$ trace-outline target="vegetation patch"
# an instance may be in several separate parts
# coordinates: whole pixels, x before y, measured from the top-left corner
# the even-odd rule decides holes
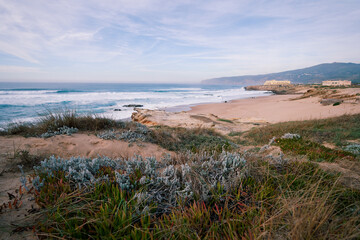
[[[165,126],[159,126],[151,129],[151,138],[153,139],[153,143],[155,143],[168,150],[173,151],[187,151],[189,150],[193,152],[207,151],[211,152],[214,151],[220,153],[224,150],[228,151],[236,148],[238,146],[225,137],[210,129],[200,128],[193,129],[179,128],[173,128]]]
[[[146,126],[139,123],[128,122],[125,129],[112,129],[103,131],[96,135],[100,138],[108,140],[123,140],[128,142],[145,141],[151,142],[153,141],[150,135],[150,131]]]
[[[235,132],[233,131],[229,133],[228,136],[233,137],[239,136],[243,135],[244,132]]]
[[[39,137],[43,134],[49,133],[48,135],[54,134],[55,132],[59,132],[64,126],[67,128],[77,129],[80,131],[96,131],[105,129],[118,128],[124,128],[126,125],[126,123],[98,116],[91,114],[84,115],[79,113],[74,110],[63,110],[65,111],[53,112],[48,112],[48,114],[44,116],[39,118],[36,123],[14,123],[9,125],[5,130],[0,133],[3,135],[21,135],[27,137]]]
[[[20,151],[16,151],[15,154],[14,159],[20,160],[16,163],[19,165],[25,168],[26,169],[31,169],[34,167],[32,166],[38,165],[41,161],[45,159],[45,156],[37,155],[30,154],[29,151],[25,150],[18,150]]]
[[[41,134],[42,139],[43,138],[47,138],[57,135],[72,135],[73,133],[77,133],[78,131],[78,129],[76,128],[70,127],[72,128],[66,127],[68,126],[64,126],[60,128],[59,127],[57,131],[49,131],[45,133]]]
[[[346,146],[343,149],[343,150],[359,156],[360,154],[360,144],[350,144]]]
[[[267,141],[273,137],[279,137],[289,132],[296,133],[300,135],[304,138],[320,144],[324,142],[334,143],[338,146],[347,145],[347,140],[360,139],[360,114],[355,115],[346,115],[339,117],[325,119],[302,121],[296,121],[274,124],[258,128],[254,128],[244,135],[249,143],[247,144],[256,145],[262,145],[267,143]]]
[[[216,120],[219,121],[230,123],[234,123],[233,122],[232,120],[219,118],[219,119]]]
[[[285,152],[290,153],[297,155],[306,155],[310,160],[319,162],[323,161],[332,162],[337,159],[341,159],[345,157],[351,160],[355,160],[354,154],[340,150],[336,150],[325,147],[317,143],[307,140],[300,138],[293,138],[291,139],[281,138],[276,140],[275,139],[276,144],[280,146],[281,150]]]
[[[43,208],[41,221],[34,226],[39,238],[100,239],[229,239],[283,238],[292,239],[303,235],[308,239],[328,238],[341,239],[359,235],[360,220],[358,214],[360,210],[360,195],[358,191],[346,189],[336,184],[338,176],[324,172],[312,163],[285,163],[281,165],[273,165],[258,159],[249,160],[237,153],[224,153],[217,155],[209,155],[205,153],[187,154],[178,159],[167,157],[159,161],[153,158],[143,159],[138,157],[116,161],[106,158],[89,159],[73,158],[69,160],[52,158],[42,162],[40,166],[35,168],[35,173],[32,177],[33,193],[38,204]]]

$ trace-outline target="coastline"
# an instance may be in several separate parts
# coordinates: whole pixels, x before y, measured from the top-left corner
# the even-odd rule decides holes
[[[341,158],[342,150],[336,147],[332,138],[327,136],[321,145],[314,143],[308,152],[318,154],[330,152],[327,156],[336,157],[336,162],[319,162],[296,153],[295,144],[293,153],[286,152],[279,146],[261,145],[261,142],[252,142],[246,135],[246,131],[266,131],[259,134],[267,141],[280,131],[284,131],[279,136],[287,132],[295,132],[282,127],[288,125],[297,131],[302,123],[312,135],[323,134],[324,128],[313,132],[314,126],[319,125],[317,120],[311,124],[300,122],[280,125],[274,133],[271,123],[301,120],[308,120],[360,113],[360,88],[356,89],[339,89],[319,94],[315,91],[307,91],[294,95],[276,95],[252,97],[232,100],[225,103],[202,103],[189,106],[177,106],[173,111],[141,109],[136,108],[131,120],[150,126],[158,126],[149,130],[152,136],[156,136],[156,141],[149,141],[141,140],[133,142],[109,138],[101,138],[96,134],[104,130],[96,128],[88,131],[84,131],[70,135],[58,135],[47,138],[24,137],[17,134],[0,136],[0,145],[3,150],[0,155],[0,176],[3,183],[1,187],[0,202],[9,202],[9,192],[15,194],[21,184],[19,180],[22,176],[17,166],[24,163],[38,166],[39,162],[51,155],[72,161],[72,157],[80,156],[88,161],[105,156],[111,159],[121,159],[127,161],[136,155],[145,158],[154,156],[156,160],[167,159],[182,160],[183,155],[177,155],[180,151],[170,147],[180,145],[189,152],[200,149],[201,144],[214,150],[224,152],[229,147],[236,146],[235,150],[241,154],[250,153],[249,164],[252,159],[261,159],[262,163],[279,164],[277,159],[282,160],[284,155],[288,164],[302,164],[306,161],[314,161],[321,170],[346,174],[338,181],[344,184],[344,189],[351,188],[360,189],[360,177],[356,169],[360,169],[358,162],[351,162],[354,157],[347,152],[346,158]],[[12,223],[4,226],[8,232],[14,231],[14,224],[23,222],[23,216],[33,209],[34,204],[27,195],[21,208],[14,211],[6,208],[6,214],[1,214],[1,222]],[[355,117],[344,116],[340,118],[322,121],[331,123],[331,129],[344,128],[342,133],[346,134],[354,129],[358,129],[359,115]],[[330,98],[339,102],[335,104],[322,105],[320,101],[325,98]],[[118,131],[133,133],[138,130],[135,123],[132,128],[119,128]],[[358,139],[347,138],[341,141],[345,144],[354,143],[360,143]],[[16,234],[22,238],[26,235],[31,236],[32,232],[27,229]],[[32,166],[24,170],[26,175],[31,174]],[[203,155],[190,155],[201,157],[201,164],[204,160]],[[228,141],[235,143],[240,145],[230,145]],[[301,141],[297,144],[303,144],[308,142]],[[316,175],[310,174],[309,179]],[[184,109],[188,111],[175,112]]]
[[[266,91],[258,90],[260,91],[254,90],[256,91],[251,90],[251,91],[245,89],[245,92],[256,92],[264,94],[265,95],[253,96],[242,96],[238,98],[230,99],[232,100],[227,100],[220,102],[206,102],[182,105],[175,106],[171,107],[159,108],[159,110],[172,113],[171,112],[175,113],[180,112],[186,112],[190,111],[195,107],[202,105],[220,104],[223,103],[231,103],[231,102],[245,99],[254,98],[258,98],[270,96],[275,95],[275,94],[270,91]]]
[[[320,102],[322,98],[321,96],[306,97],[298,99],[299,95],[275,95],[252,98],[234,100],[227,103],[216,103],[199,105],[192,107],[188,114],[213,114],[219,117],[231,120],[242,119],[249,119],[253,118],[262,120],[269,123],[275,123],[289,121],[299,121],[306,120],[321,119],[340,116],[346,114],[355,114],[360,113],[360,104],[353,99],[348,99],[347,96],[355,95],[360,93],[360,89],[340,89],[337,95],[343,95],[343,103],[337,106],[329,105],[324,106]],[[326,96],[330,98],[332,96]]]
[[[317,89],[308,87],[307,89],[303,89],[295,94],[253,97],[233,100],[226,103],[216,103],[198,104],[194,106],[190,106],[191,110],[183,111],[150,110],[146,109],[136,109],[132,116],[132,120],[149,126],[162,125],[167,125],[171,127],[200,128],[211,128],[223,134],[228,134],[231,132],[246,131],[252,128],[280,122],[299,121],[321,119],[336,117],[348,114],[356,114],[360,113],[360,88],[330,89]],[[330,99],[332,101],[338,101],[338,104],[323,104],[320,102]]]

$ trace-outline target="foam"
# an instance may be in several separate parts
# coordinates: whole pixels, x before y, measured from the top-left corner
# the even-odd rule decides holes
[[[38,90],[0,91],[0,105],[7,106],[11,106],[24,109],[29,108],[30,111],[21,111],[30,115],[25,117],[29,119],[37,116],[36,112],[54,107],[58,108],[62,106],[66,106],[66,108],[80,110],[80,112],[91,112],[100,113],[107,117],[118,119],[129,118],[133,112],[133,108],[126,108],[122,105],[133,104],[139,104],[144,105],[144,108],[151,109],[164,109],[178,106],[191,105],[205,103],[213,103],[227,101],[235,99],[262,96],[270,94],[264,91],[247,91],[243,88],[235,88],[216,90],[188,87],[190,88],[180,88],[174,87],[166,89],[155,89],[147,91],[132,92],[102,91],[104,92],[70,90],[66,90],[66,95],[63,90]],[[25,118],[12,111],[12,107],[5,107],[4,117],[0,117],[0,122],[11,121],[20,117]],[[114,111],[114,109],[121,109],[121,111]]]

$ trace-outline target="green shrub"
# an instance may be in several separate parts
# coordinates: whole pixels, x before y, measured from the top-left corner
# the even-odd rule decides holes
[[[217,121],[221,121],[229,123],[233,123],[234,122],[228,119],[224,119],[220,118],[218,119],[217,120]]]
[[[211,151],[221,152],[224,150],[229,151],[237,147],[235,144],[225,137],[221,135],[210,129],[198,128],[194,129],[178,128],[174,128],[163,126],[158,126],[158,127],[151,129],[151,137],[155,143],[168,150],[173,151],[187,151],[189,150],[193,152],[208,151],[213,152]]]
[[[332,162],[338,159],[342,158],[347,157],[352,160],[355,160],[354,154],[340,150],[336,150],[325,147],[317,143],[306,140],[301,138],[297,139],[277,139],[276,144],[280,146],[282,151],[298,155],[307,155],[310,160],[319,162],[323,161]]]

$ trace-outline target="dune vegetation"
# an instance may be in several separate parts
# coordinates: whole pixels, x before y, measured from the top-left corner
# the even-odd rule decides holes
[[[134,122],[121,122],[89,115],[81,116],[72,111],[64,114],[53,114],[32,125],[12,125],[3,134],[17,134],[40,137],[44,133],[57,131],[64,126],[96,135],[103,139],[127,141],[131,143],[148,142],[154,143],[175,153],[161,158],[135,156],[129,158],[111,159],[107,157],[83,158],[75,156],[69,159],[51,157],[34,161],[34,169],[29,176],[23,175],[19,195],[1,207],[1,212],[6,208],[20,208],[21,195],[32,194],[40,210],[26,229],[32,229],[40,239],[269,239],[355,239],[360,237],[360,189],[349,186],[340,181],[342,172],[327,171],[320,167],[319,162],[338,162],[344,160],[356,163],[360,161],[356,143],[348,141],[359,139],[360,115],[346,116],[331,119],[282,123],[253,129],[244,133],[234,133],[224,136],[210,129],[190,129],[162,126],[148,127]],[[281,153],[277,156],[266,153],[272,149],[280,149]],[[334,144],[334,149],[324,146],[324,142]],[[33,158],[24,152],[22,158]],[[302,162],[296,159],[302,155]]]

